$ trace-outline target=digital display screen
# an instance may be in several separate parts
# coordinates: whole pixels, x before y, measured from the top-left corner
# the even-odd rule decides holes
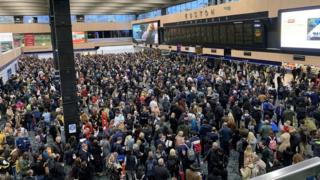
[[[264,42],[264,29],[262,24],[260,23],[254,23],[254,43],[259,44],[265,43]]]
[[[72,32],[72,35],[73,43],[77,44],[78,43],[85,43],[86,42],[85,33],[86,32]]]
[[[11,33],[0,33],[0,51],[1,51],[0,53],[1,55],[1,52],[5,52],[11,49],[13,49],[13,34]]]
[[[312,49],[320,49],[320,8],[316,9],[292,11],[288,12],[281,12],[281,48],[289,48]]]
[[[133,39],[134,41],[139,43],[154,44],[159,44],[159,23],[157,22],[152,22],[150,23],[138,24],[134,24],[133,27]]]

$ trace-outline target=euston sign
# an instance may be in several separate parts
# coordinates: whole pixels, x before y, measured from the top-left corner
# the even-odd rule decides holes
[[[213,16],[215,15],[215,11],[214,8],[209,9],[201,10],[200,10],[192,12],[186,12],[185,15],[185,19],[193,19],[202,18],[206,18],[210,15]],[[231,11],[231,6],[225,6],[223,9],[227,11]]]
[[[207,10],[200,10],[193,12],[186,12],[185,15],[185,19],[195,19],[199,18],[208,17],[209,15],[213,16],[215,13],[214,9],[212,8],[211,10],[205,9]]]

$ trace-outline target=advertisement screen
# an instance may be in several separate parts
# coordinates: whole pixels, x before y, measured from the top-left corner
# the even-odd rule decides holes
[[[24,37],[24,42],[25,46],[35,46],[35,38],[34,34],[25,34]]]
[[[74,43],[85,43],[86,41],[85,37],[85,33],[83,32],[72,32],[73,42]]]
[[[11,33],[0,33],[0,47],[2,48],[0,48],[2,52],[5,52],[11,49],[13,49],[13,34]]]
[[[320,8],[316,9],[306,10],[293,11],[289,12],[281,12],[281,48],[289,48],[312,49],[320,49]]]
[[[51,36],[49,33],[45,33],[41,34],[42,33],[33,34],[27,33],[29,34],[15,34],[13,35],[14,43],[14,47],[19,47],[30,46],[28,47],[35,46],[47,46],[51,45]]]
[[[135,24],[133,26],[133,38],[134,42],[140,43],[153,44],[159,44],[159,38],[158,31],[159,29],[158,22],[151,22],[153,23]]]

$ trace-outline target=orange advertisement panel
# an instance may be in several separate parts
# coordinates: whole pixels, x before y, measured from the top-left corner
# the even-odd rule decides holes
[[[85,43],[86,41],[85,37],[85,33],[83,32],[72,32],[73,42],[73,43],[77,44],[78,43]]]

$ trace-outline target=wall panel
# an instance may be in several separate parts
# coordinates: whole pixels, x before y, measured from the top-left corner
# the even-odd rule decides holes
[[[74,23],[72,26],[72,31],[75,32],[97,31],[120,30],[130,30],[131,28],[131,24],[129,23]],[[1,24],[0,27],[0,33],[2,32],[23,33],[48,33],[50,32],[50,28],[49,24]]]
[[[305,61],[295,61],[293,57],[295,56],[292,54],[287,54],[272,52],[267,52],[249,51],[251,52],[251,56],[245,56],[244,53],[246,51],[238,50],[232,50],[231,56],[234,57],[247,59],[251,59],[262,60],[279,62],[292,63],[300,64],[311,65],[320,66],[320,56],[305,56]]]
[[[16,48],[11,50],[10,50],[1,54],[0,57],[0,68],[6,65],[11,62],[11,61],[15,59],[21,55],[21,48]]]
[[[224,49],[213,49],[217,52],[212,52],[212,48],[203,48],[203,54],[214,55],[220,56],[224,56]]]

